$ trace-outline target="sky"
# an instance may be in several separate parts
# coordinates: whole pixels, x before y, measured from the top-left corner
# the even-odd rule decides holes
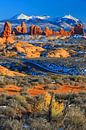
[[[0,0],[0,20],[2,19],[6,19],[10,18],[15,15],[18,14],[23,13],[27,15],[49,15],[55,17],[53,16],[61,17],[59,16],[63,17],[65,15],[69,15],[69,14],[77,18],[78,18],[83,21],[86,22],[86,0]]]

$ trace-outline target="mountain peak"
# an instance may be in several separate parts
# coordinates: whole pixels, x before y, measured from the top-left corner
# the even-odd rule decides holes
[[[28,16],[22,13],[16,18],[19,19],[23,19],[28,20],[32,18],[31,16]]]
[[[12,17],[13,20],[29,20],[33,17],[32,16],[28,16],[23,13],[19,14],[18,14]]]
[[[65,18],[73,20],[77,22],[80,20],[74,17],[69,14],[70,15],[66,15],[62,18]]]
[[[12,17],[11,20],[25,20],[36,19],[34,18],[44,20],[50,18],[50,16],[42,15],[44,16],[30,16],[26,15],[23,13],[19,14],[18,14]]]

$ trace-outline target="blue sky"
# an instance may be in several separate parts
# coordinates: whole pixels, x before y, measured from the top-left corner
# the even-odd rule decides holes
[[[28,15],[42,15],[59,16],[63,16],[67,14],[67,15],[70,14],[77,18],[81,19],[81,20],[86,22],[86,0],[0,0],[0,19],[4,19],[9,18],[19,13],[24,13]]]

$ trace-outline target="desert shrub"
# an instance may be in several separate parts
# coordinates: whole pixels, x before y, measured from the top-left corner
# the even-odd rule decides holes
[[[38,82],[40,84],[44,84],[45,82],[44,83],[44,78],[43,77],[39,77]]]
[[[44,80],[45,84],[48,84],[52,82],[52,81],[51,77],[44,77]]]
[[[35,119],[31,118],[28,120],[28,124],[32,125],[31,126],[31,129],[34,130],[51,130],[51,126],[49,122],[48,123],[47,119],[45,119],[42,117],[37,117],[33,118]]]
[[[12,118],[11,119],[15,117],[16,116],[16,112],[14,108],[8,107],[0,109],[0,114],[3,114],[4,116],[10,118],[8,119]]]
[[[77,108],[71,108],[67,111],[64,121],[65,128],[63,129],[68,130],[82,130],[80,129],[85,130],[86,126],[86,119],[84,115],[80,110],[80,109],[76,107]]]
[[[30,104],[28,104],[25,97],[20,95],[17,95],[12,98],[13,99],[8,100],[8,106],[9,106],[13,108],[21,113],[24,112],[28,112],[26,111],[30,109]]]
[[[54,81],[57,83],[61,85],[65,84],[64,83],[62,79],[58,78]]]
[[[55,94],[55,99],[58,100],[66,100],[70,101],[76,97],[77,97],[77,94],[71,93],[72,94],[68,93],[70,94]]]
[[[5,120],[2,125],[0,129],[3,130],[22,130],[22,123],[17,120]]]
[[[8,95],[4,93],[1,95],[0,96],[0,105],[7,105],[7,99]]]

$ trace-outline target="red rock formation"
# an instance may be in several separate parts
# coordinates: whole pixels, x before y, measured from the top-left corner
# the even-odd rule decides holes
[[[25,22],[22,22],[21,27],[21,31],[23,34],[27,33],[27,28]]]
[[[78,34],[83,35],[84,33],[83,27],[82,24],[77,24],[74,28],[74,34]]]
[[[4,28],[3,37],[7,37],[11,36],[11,34],[12,28],[10,23],[8,22],[6,22],[4,26]]]
[[[21,26],[17,26],[15,29],[15,34],[20,34],[21,32]]]
[[[21,25],[22,26],[18,26],[16,27],[14,32],[16,33],[14,34],[23,34],[27,33],[27,28],[25,23],[23,21]]]
[[[45,33],[46,37],[54,35],[53,34],[53,32],[51,28],[50,30],[47,26],[45,29]]]
[[[32,25],[30,28],[30,35],[42,35],[43,32],[39,26]]]
[[[30,35],[34,35],[34,27],[36,26],[32,25],[30,28]]]
[[[78,35],[83,35],[84,34],[84,30],[82,24],[78,24],[73,28],[71,28],[70,33],[71,31],[71,35],[80,34]]]
[[[51,36],[67,36],[71,34],[63,29],[60,30],[60,32],[56,32],[51,29],[50,30],[47,26],[45,29],[45,33],[46,37]]]
[[[60,35],[63,36],[65,35],[65,30],[61,28],[60,31]]]
[[[60,33],[61,36],[70,36],[72,34],[70,32],[66,31],[65,30],[61,28]]]
[[[43,32],[40,27],[33,25],[30,27],[30,35],[42,35],[43,34],[47,36],[45,37],[52,36],[62,36],[62,37],[66,36],[70,36],[76,34],[81,34],[79,35],[83,34],[84,30],[83,32],[83,28],[82,25],[78,24],[80,25],[76,25],[73,29],[72,27],[70,31],[65,31],[62,27],[61,29],[58,33],[58,31],[53,31],[53,30],[48,28],[47,26]]]
[[[8,22],[6,22],[4,26],[4,29],[2,37],[3,36],[1,39],[0,43],[5,43],[6,42],[10,43],[14,43],[14,37],[12,35],[12,27],[10,23]]]
[[[70,35],[74,35],[74,28],[71,28],[70,31]]]
[[[66,31],[63,29],[62,29],[59,31],[54,31],[51,29],[48,28],[50,27],[46,27],[44,31],[43,32],[39,26],[32,25],[30,28],[30,35],[42,35],[43,34],[47,36],[45,37],[52,36],[68,36],[72,35],[73,32],[71,30],[70,32]]]
[[[46,27],[44,32],[45,32],[46,37],[51,36],[69,36],[70,34],[70,32],[68,32],[63,29],[60,30],[60,32],[56,32],[51,29],[50,29],[47,27]]]

